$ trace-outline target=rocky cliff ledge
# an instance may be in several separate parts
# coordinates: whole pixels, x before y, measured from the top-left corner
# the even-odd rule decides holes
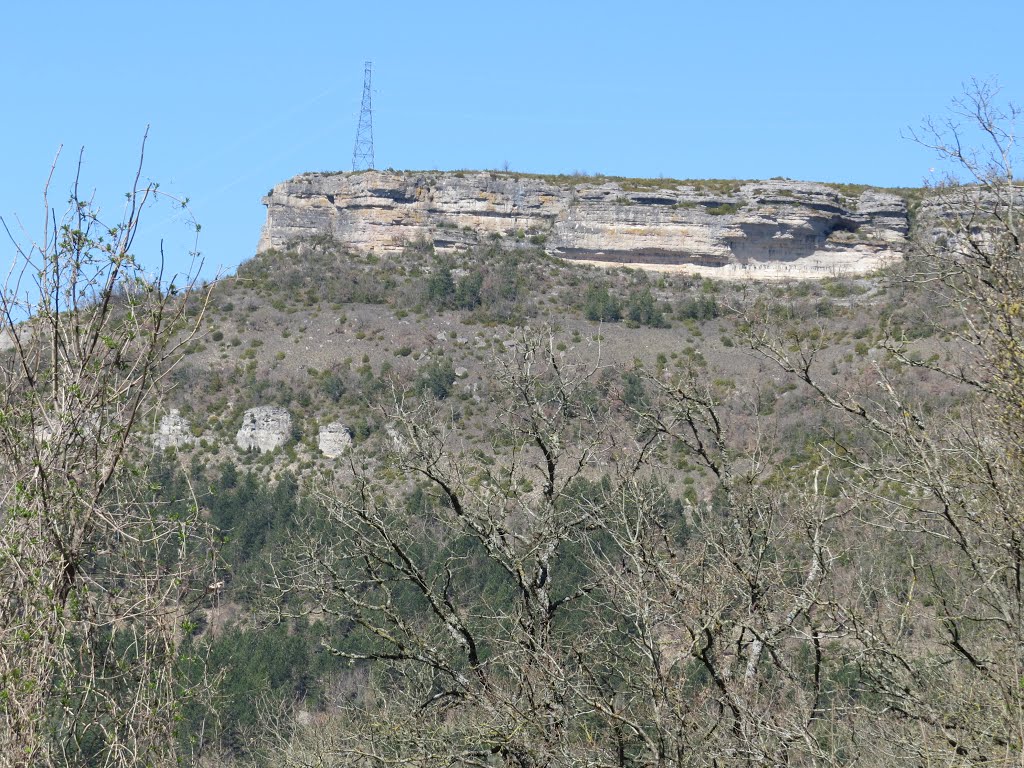
[[[365,172],[302,175],[275,186],[263,200],[268,214],[258,249],[283,248],[302,238],[330,235],[356,251],[393,252],[418,239],[430,241],[440,251],[464,248],[493,236],[542,245],[553,255],[580,260],[739,277],[810,276],[871,271],[902,256],[908,230],[907,204],[900,196],[876,189],[782,180],[743,182],[702,182],[539,176],[494,172]]]

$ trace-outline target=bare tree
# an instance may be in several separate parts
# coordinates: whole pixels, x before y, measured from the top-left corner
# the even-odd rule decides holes
[[[851,713],[830,676],[839,635],[829,591],[832,560],[842,552],[836,505],[814,491],[766,487],[762,464],[735,450],[712,391],[690,376],[670,384],[648,378],[649,403],[627,408],[598,366],[572,366],[550,344],[528,336],[497,362],[495,401],[504,413],[491,446],[481,452],[435,406],[395,404],[392,458],[367,476],[356,470],[353,488],[332,489],[323,499],[328,516],[308,530],[290,568],[280,570],[274,590],[304,612],[333,616],[339,633],[324,639],[329,651],[367,670],[368,684],[328,727],[318,726],[294,741],[287,755],[293,765],[363,765],[661,766],[838,762],[837,724]],[[664,457],[681,452],[702,464],[713,497],[688,508],[680,502]]]
[[[0,763],[12,766],[88,765],[125,766],[174,764],[177,750],[176,715],[186,691],[177,676],[184,625],[201,594],[203,527],[196,508],[172,514],[158,503],[144,476],[151,449],[146,433],[167,373],[201,317],[203,303],[187,276],[182,285],[145,271],[133,251],[145,212],[159,194],[155,185],[141,181],[141,160],[120,221],[107,222],[76,180],[60,217],[44,195],[45,221],[40,239],[24,238],[5,224],[13,249],[12,268],[0,297],[0,543]]]
[[[924,361],[903,334],[892,332],[885,341],[894,363],[873,363],[862,388],[827,385],[818,365],[819,338],[776,332],[766,314],[751,320],[754,347],[803,382],[836,414],[837,424],[855,436],[831,452],[835,480],[853,501],[870,546],[851,553],[847,587],[838,615],[849,633],[848,655],[874,719],[877,739],[888,759],[956,765],[1020,765],[1024,740],[1024,702],[1020,682],[1024,666],[1024,610],[1021,502],[1024,492],[1021,451],[1024,420],[1024,355],[1021,348],[1022,265],[1020,208],[1024,195],[1014,176],[1016,107],[1000,107],[994,85],[974,82],[946,120],[929,122],[914,137],[937,151],[953,170],[929,191],[918,213],[914,251],[894,284],[926,295],[929,303],[945,312],[942,330],[956,341],[956,364]],[[958,396],[945,403],[928,398],[930,379]]]
[[[531,339],[499,375],[506,388],[502,402],[506,426],[488,452],[502,457],[494,463],[467,460],[474,452],[434,406],[408,407],[399,399],[392,415],[394,450],[387,468],[377,467],[376,478],[357,476],[353,490],[327,498],[330,520],[278,586],[303,593],[307,604],[350,624],[349,636],[328,642],[331,652],[359,664],[371,663],[378,703],[351,710],[345,728],[361,724],[370,728],[370,739],[361,728],[340,732],[330,759],[365,760],[382,764],[414,758],[426,764],[485,764],[493,758],[520,765],[546,765],[577,752],[576,712],[568,700],[573,695],[565,679],[574,662],[565,656],[568,617],[591,589],[585,572],[576,588],[565,592],[561,570],[574,566],[568,550],[579,546],[602,527],[596,506],[569,503],[577,483],[615,448],[603,439],[599,405],[590,389],[590,371],[560,369],[545,347]],[[417,482],[416,503],[406,503],[384,479],[389,472],[399,477],[398,490]]]
[[[487,446],[461,428],[454,412],[395,396],[390,446],[384,459],[370,450],[352,459],[350,484],[324,490],[322,517],[311,519],[290,564],[275,572],[276,610],[331,618],[324,642],[330,652],[349,661],[366,682],[326,720],[296,733],[284,753],[291,765],[645,766],[1021,765],[1024,736],[1024,612],[1022,404],[1020,188],[1013,176],[1013,108],[998,110],[990,87],[978,83],[929,143],[969,174],[937,184],[918,211],[916,248],[899,280],[908,290],[928,292],[958,350],[959,364],[928,362],[895,329],[884,341],[892,358],[872,360],[839,384],[819,374],[830,329],[765,303],[750,307],[745,321],[753,348],[794,378],[829,417],[831,432],[807,458],[782,464],[756,429],[738,435],[737,414],[757,425],[757,404],[725,403],[699,376],[646,377],[643,398],[620,399],[610,374],[598,365],[571,366],[549,341],[527,338],[495,362],[493,401],[501,412]],[[703,469],[697,499],[682,505],[672,455]],[[988,155],[965,151],[964,118],[992,143]]]

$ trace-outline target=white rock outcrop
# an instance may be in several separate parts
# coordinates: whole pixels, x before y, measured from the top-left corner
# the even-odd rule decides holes
[[[394,449],[400,451],[404,451],[406,447],[406,440],[395,424],[388,424],[385,428],[385,433],[389,439]]]
[[[171,409],[168,414],[164,415],[159,422],[158,430],[154,438],[154,445],[159,449],[174,448],[195,443],[195,438],[191,431],[191,427],[187,419],[181,416],[178,409]]]
[[[350,449],[352,444],[352,436],[348,428],[340,422],[334,422],[320,427],[318,437],[318,445],[322,454],[329,458],[336,458],[342,455]]]
[[[289,438],[291,431],[291,416],[285,408],[276,406],[260,406],[245,411],[242,426],[237,433],[235,443],[242,450],[258,449],[261,453],[271,451],[283,445]]]

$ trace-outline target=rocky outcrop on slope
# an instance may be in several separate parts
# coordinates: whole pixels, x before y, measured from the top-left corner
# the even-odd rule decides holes
[[[320,427],[318,435],[318,447],[322,454],[329,458],[338,458],[352,447],[352,436],[348,428],[340,422],[333,422]]]
[[[306,237],[331,236],[355,251],[395,251],[414,241],[428,241],[441,251],[464,248],[492,236],[542,244],[551,253],[565,258],[659,267],[677,267],[746,272],[865,272],[902,256],[908,229],[907,207],[902,197],[879,190],[780,180],[744,182],[683,182],[671,180],[580,179],[491,172],[365,172],[330,174],[304,174],[275,186],[263,200],[268,209],[259,249],[283,248]]]
[[[154,444],[156,448],[161,449],[173,447],[175,448],[191,444],[195,442],[188,420],[181,416],[178,409],[172,409],[162,417],[159,423],[157,432],[154,436]]]
[[[289,438],[291,431],[291,416],[286,409],[275,406],[261,406],[244,411],[242,426],[236,434],[236,445],[242,450],[256,449],[262,453],[271,451],[283,445]]]

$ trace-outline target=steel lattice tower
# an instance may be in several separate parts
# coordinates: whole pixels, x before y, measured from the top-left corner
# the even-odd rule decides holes
[[[372,61],[366,61],[364,71],[364,82],[361,107],[352,159],[352,171],[374,169],[374,154],[372,120],[371,89],[371,75]]]

